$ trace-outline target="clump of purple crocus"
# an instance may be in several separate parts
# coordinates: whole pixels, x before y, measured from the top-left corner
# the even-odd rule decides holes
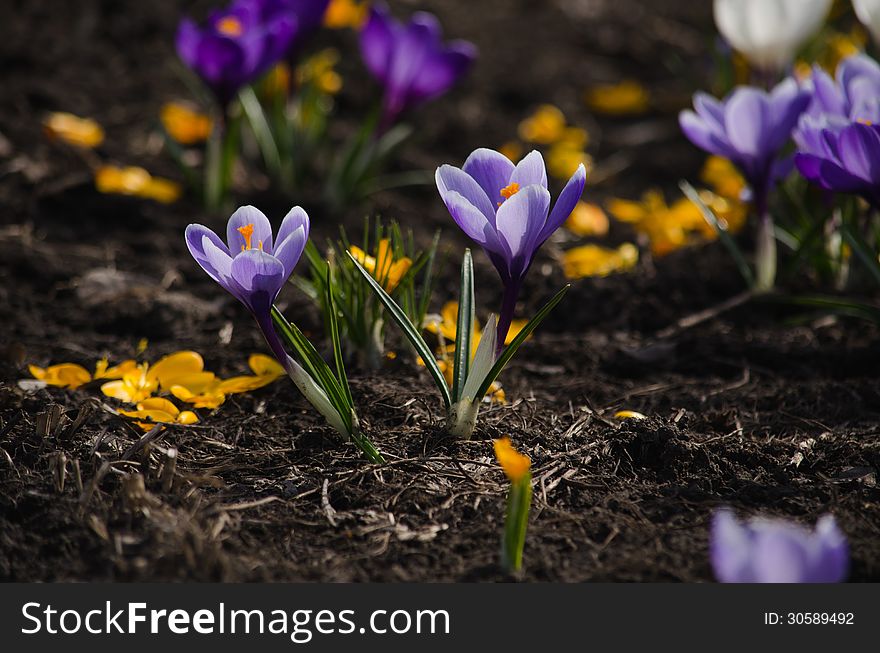
[[[795,133],[795,140],[798,146],[795,163],[802,176],[827,191],[860,194],[875,207],[880,207],[880,65],[868,56],[858,55],[846,59],[839,64],[834,81],[818,66],[814,68],[812,79],[814,90],[812,103],[802,118]]]
[[[295,19],[295,35],[292,39],[288,51],[290,57],[295,55],[306,40],[320,28],[330,0],[250,0],[259,6],[262,22],[270,23],[277,19],[286,17]]]
[[[491,149],[479,148],[472,153],[461,168],[444,164],[436,170],[435,179],[440,195],[454,220],[467,235],[482,247],[498,271],[504,286],[504,292],[497,330],[497,348],[502,347],[509,329],[523,280],[538,249],[568,218],[581,196],[586,181],[586,170],[581,164],[566,184],[552,209],[545,164],[540,153],[534,150],[515,165],[504,155]]]
[[[783,519],[754,518],[746,522],[739,522],[730,509],[720,509],[713,517],[710,538],[710,558],[716,578],[723,583],[831,583],[844,581],[848,568],[848,543],[831,515],[821,516],[812,532],[798,524]]]
[[[207,274],[248,308],[256,320],[273,352],[283,366],[288,370],[291,360],[274,328],[271,313],[272,307],[280,291],[288,279],[302,254],[309,235],[310,222],[307,213],[300,207],[293,207],[283,220],[274,243],[271,224],[266,216],[253,206],[244,206],[235,211],[228,221],[226,243],[213,231],[201,224],[190,224],[185,231],[186,244],[192,256]]]
[[[287,53],[297,32],[297,17],[289,12],[268,10],[260,0],[237,0],[225,9],[212,12],[205,24],[201,27],[189,18],[182,19],[177,32],[176,47],[181,60],[201,78],[214,94],[221,107],[225,109],[240,89],[256,80]]]
[[[794,79],[789,78],[778,84],[770,93],[754,87],[738,87],[722,100],[718,100],[704,93],[694,95],[694,111],[685,110],[679,115],[680,127],[691,142],[707,152],[727,158],[739,168],[750,186],[753,205],[759,220],[757,244],[757,272],[756,289],[767,290],[773,286],[775,275],[776,259],[773,223],[767,209],[769,196],[775,182],[790,169],[791,159],[780,160],[780,153],[789,141],[800,116],[809,106],[811,95],[809,89],[799,86]]]
[[[441,29],[435,16],[425,12],[416,12],[405,26],[396,20],[384,5],[377,3],[371,6],[367,22],[360,32],[360,47],[363,59],[369,71],[384,87],[382,126],[387,128],[407,109],[441,95],[454,85],[467,71],[476,57],[476,48],[472,43],[458,40],[443,44]]]

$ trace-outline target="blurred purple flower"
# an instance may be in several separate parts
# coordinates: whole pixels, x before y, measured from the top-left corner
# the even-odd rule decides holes
[[[227,243],[223,242],[217,234],[203,225],[191,224],[185,230],[186,244],[192,256],[207,274],[247,307],[255,318],[279,361],[286,366],[287,356],[272,324],[271,309],[280,291],[290,276],[303,251],[309,235],[310,221],[302,207],[294,207],[284,218],[278,231],[278,237],[274,244],[271,225],[266,216],[253,206],[243,206],[234,212],[227,224]]]
[[[262,23],[270,23],[281,18],[292,18],[295,22],[295,33],[288,50],[289,55],[295,55],[303,42],[320,28],[330,0],[250,0],[259,6]]]
[[[224,10],[213,12],[202,28],[189,18],[183,19],[179,25],[176,40],[177,51],[182,61],[202,78],[224,108],[230,103],[240,88],[254,81],[282,58],[288,50],[297,32],[297,21],[294,16],[283,13],[264,12],[263,3],[258,0],[238,0]]]
[[[385,5],[376,3],[371,6],[368,20],[360,33],[360,47],[363,59],[369,71],[385,88],[383,107],[383,125],[388,126],[406,109],[443,94],[469,69],[476,56],[476,47],[467,41],[454,41],[444,44],[439,23],[434,15],[424,12],[415,13],[405,26],[393,18]]]
[[[467,159],[461,169],[450,165],[443,165],[436,170],[435,179],[440,195],[454,220],[467,235],[482,247],[498,271],[504,285],[504,296],[498,324],[498,343],[504,343],[522,282],[538,249],[568,218],[582,194],[586,178],[585,168],[581,164],[564,187],[552,209],[544,161],[539,151],[532,151],[515,166],[506,156],[493,150],[482,148],[474,151]]]
[[[815,119],[808,117],[802,121],[798,134],[799,151],[795,156],[795,163],[802,176],[827,191],[860,194],[875,207],[880,207],[880,125],[867,122],[847,122],[840,118],[831,117]]]
[[[818,65],[814,66],[810,81],[813,91],[812,101],[805,115],[814,119],[825,118],[839,118],[851,121],[869,121],[873,123],[880,123],[880,65],[870,57],[861,54],[845,58],[838,66],[834,79]]]
[[[738,522],[730,509],[720,509],[713,517],[710,541],[710,558],[716,578],[722,583],[831,583],[844,581],[848,568],[848,545],[845,537],[837,526],[833,516],[827,515],[819,519],[814,530],[810,531],[798,524],[780,519],[754,518],[745,523]]]

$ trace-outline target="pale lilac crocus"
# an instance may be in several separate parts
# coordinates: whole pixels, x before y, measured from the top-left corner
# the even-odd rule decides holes
[[[428,12],[416,12],[406,25],[397,21],[382,3],[374,3],[370,8],[368,20],[360,33],[360,50],[367,69],[384,87],[382,114],[382,128],[387,128],[408,108],[432,99],[446,92],[467,72],[476,57],[476,48],[472,43],[460,40],[444,43],[440,26],[436,17]]]
[[[694,111],[688,110],[682,111],[679,117],[680,126],[690,141],[707,152],[727,158],[738,167],[750,185],[752,201],[758,220],[756,289],[768,290],[773,286],[776,266],[776,254],[773,222],[768,212],[768,199],[776,180],[790,170],[791,158],[780,160],[780,154],[789,141],[800,116],[808,107],[811,97],[810,89],[801,86],[791,77],[778,84],[771,92],[748,86],[737,87],[721,101],[701,92],[694,96]]]
[[[274,239],[271,225],[267,217],[253,206],[243,206],[234,212],[227,224],[226,243],[214,232],[201,224],[190,224],[185,231],[186,244],[192,256],[208,275],[249,309],[279,362],[287,369],[291,360],[274,328],[271,314],[272,306],[301,256],[309,235],[310,222],[307,213],[300,207],[294,207],[284,218]]]
[[[539,248],[568,218],[581,196],[586,181],[586,170],[581,164],[566,184],[552,209],[544,160],[538,151],[533,151],[515,165],[504,155],[491,149],[479,148],[472,153],[461,168],[444,164],[436,170],[435,179],[440,194],[448,210],[460,228],[484,250],[500,275],[504,288],[504,292],[497,330],[497,347],[503,346],[512,318],[523,280]]]
[[[830,514],[820,517],[813,531],[785,519],[753,518],[746,522],[739,522],[730,509],[720,509],[713,517],[710,536],[710,557],[715,577],[722,583],[833,583],[843,581],[847,575],[849,558],[847,540]]]

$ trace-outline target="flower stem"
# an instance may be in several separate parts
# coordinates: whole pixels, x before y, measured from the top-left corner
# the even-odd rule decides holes
[[[767,198],[766,191],[761,190],[760,192],[756,191],[755,207],[758,215],[758,228],[756,236],[756,244],[755,279],[754,290],[758,292],[767,292],[773,289],[775,282],[777,263],[777,257],[774,222],[772,217],[767,208]]]
[[[521,288],[521,281],[511,281],[505,285],[499,317],[497,329],[496,358],[502,351],[510,328]]]

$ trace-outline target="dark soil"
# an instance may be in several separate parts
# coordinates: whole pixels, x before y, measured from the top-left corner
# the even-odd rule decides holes
[[[247,355],[265,348],[246,312],[203,274],[187,255],[181,231],[192,220],[220,227],[226,217],[207,215],[188,199],[170,206],[96,194],[83,161],[42,138],[40,120],[44,111],[63,110],[96,117],[108,130],[101,157],[175,177],[175,167],[149,137],[161,102],[187,93],[175,72],[172,35],[182,11],[166,3],[8,1],[0,7],[0,49],[4,88],[0,105],[0,578],[11,580],[219,580],[504,581],[497,560],[507,484],[492,455],[491,439],[506,434],[532,458],[536,492],[526,545],[526,580],[708,581],[707,528],[711,512],[720,505],[811,521],[832,511],[851,541],[853,581],[880,580],[880,398],[878,328],[867,323],[798,314],[754,301],[692,327],[656,335],[684,317],[742,292],[735,269],[717,244],[691,248],[653,262],[645,255],[634,274],[578,281],[562,304],[501,378],[511,404],[485,408],[473,442],[443,440],[440,403],[426,376],[395,341],[400,356],[375,373],[353,372],[353,391],[366,431],[390,460],[383,468],[367,464],[352,445],[339,442],[288,382],[281,381],[252,394],[238,395],[193,426],[169,428],[146,446],[140,432],[106,411],[98,389],[21,391],[28,363],[78,362],[90,368],[103,355],[116,361],[133,356],[139,339],[148,338],[147,360],[188,347],[203,353],[208,369],[224,375],[243,373]],[[477,145],[497,146],[515,135],[516,124],[536,103],[553,102],[591,132],[598,163],[614,161],[615,172],[587,191],[595,202],[610,195],[635,196],[652,184],[672,190],[680,176],[694,176],[701,156],[678,135],[675,117],[709,63],[710,3],[597,0],[442,2],[418,2],[439,14],[449,34],[475,40],[483,54],[473,76],[455,92],[417,113],[420,130],[400,165],[430,169],[442,162],[461,162]],[[430,187],[380,195],[369,209],[398,219],[424,239],[443,225],[445,258],[434,307],[453,297],[455,261],[465,244]],[[595,119],[580,101],[585,86],[632,76],[647,82],[657,102],[651,114],[631,119]],[[524,316],[564,282],[554,259],[561,243],[549,243],[532,272],[521,311]],[[346,56],[342,114],[351,116],[370,89],[355,55]],[[318,313],[292,286],[281,295],[287,315],[320,337]],[[477,258],[481,317],[497,307],[499,285],[481,253]],[[286,206],[277,196],[254,191],[249,199],[277,220]],[[336,221],[308,206],[318,240],[335,233]],[[622,407],[649,415],[645,421],[612,419]],[[165,471],[170,447],[180,451],[173,475]],[[354,53],[351,34],[340,34],[338,45]],[[105,286],[97,293],[94,271],[104,269]],[[345,217],[350,227],[359,224],[364,208]],[[232,340],[223,345],[218,333],[232,325]],[[416,4],[399,2],[393,8],[407,14]],[[610,241],[632,236],[616,227]]]

